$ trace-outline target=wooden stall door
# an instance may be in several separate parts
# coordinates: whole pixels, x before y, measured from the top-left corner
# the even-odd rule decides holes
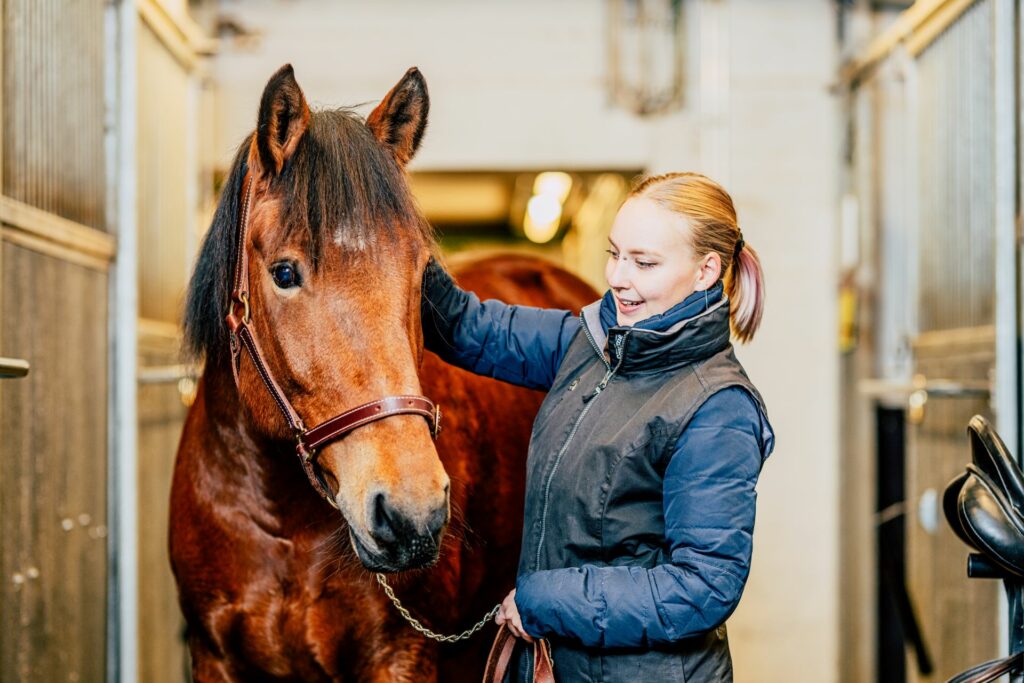
[[[180,383],[189,383],[188,379],[179,379],[180,341],[176,325],[147,321],[140,323],[139,336],[138,439],[139,465],[138,488],[139,530],[139,615],[138,619],[139,680],[149,683],[180,683],[189,679],[190,663],[184,639],[184,624],[170,567],[167,546],[167,527],[169,519],[169,492],[174,460],[186,410],[180,389]]]
[[[1015,450],[1017,402],[1001,400],[999,391],[1016,392],[1016,361],[1000,355],[1000,337],[1009,329],[1012,347],[1016,328],[1016,297],[1012,264],[1007,272],[1000,251],[1012,253],[1014,166],[1001,155],[1014,146],[999,126],[1003,73],[1014,68],[1011,49],[1002,58],[1006,11],[1011,4],[1002,0],[979,0],[915,58],[917,159],[915,192],[918,216],[916,338],[912,340],[914,374],[932,384],[945,379],[950,390],[929,392],[922,414],[911,400],[906,493],[908,505],[907,558],[909,588],[919,608],[923,633],[935,660],[935,675],[927,679],[912,676],[909,680],[943,680],[962,669],[1000,654],[998,582],[966,577],[967,547],[953,535],[940,510],[940,498],[945,487],[971,457],[965,426],[975,413],[990,417]]]
[[[32,367],[26,378],[0,381],[0,681],[102,681],[106,680],[108,405],[108,267],[114,253],[114,242],[107,233],[104,133],[104,0],[2,0],[2,125],[2,193],[0,205],[0,355],[26,359]]]

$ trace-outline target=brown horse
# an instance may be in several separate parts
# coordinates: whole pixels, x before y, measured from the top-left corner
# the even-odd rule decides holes
[[[389,572],[400,599],[432,629],[451,632],[472,624],[513,587],[521,528],[526,446],[541,395],[456,370],[423,350],[420,323],[421,272],[435,247],[430,229],[415,207],[403,170],[424,133],[428,108],[426,84],[417,70],[410,70],[365,121],[346,110],[311,112],[289,66],[272,76],[262,96],[256,131],[239,150],[190,284],[186,314],[186,341],[205,362],[204,373],[181,438],[172,487],[170,551],[197,681],[467,681],[480,676],[492,630],[457,645],[437,644],[414,631],[388,601],[371,572]],[[388,395],[423,394],[444,407],[444,430],[435,445],[427,422],[417,415],[397,415],[367,424],[318,449],[316,467],[340,515],[316,493],[295,453],[295,438],[251,357],[243,354],[234,377],[230,335],[224,320],[238,253],[248,258],[246,319],[261,343],[266,368],[306,425],[314,425],[345,409]],[[522,257],[495,257],[458,271],[459,283],[486,298],[575,309],[596,295],[587,285],[553,265]],[[248,197],[248,236],[238,245],[240,215]]]

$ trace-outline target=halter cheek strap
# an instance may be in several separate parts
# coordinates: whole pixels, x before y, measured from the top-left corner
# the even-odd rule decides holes
[[[399,414],[421,415],[427,420],[434,438],[440,433],[441,409],[425,396],[411,395],[389,396],[354,407],[308,429],[271,372],[251,324],[248,253],[246,249],[252,198],[252,178],[248,174],[244,182],[242,207],[239,219],[231,299],[225,319],[230,333],[231,365],[236,387],[241,395],[239,376],[243,350],[247,353],[262,382],[288,424],[296,439],[296,449],[311,485],[332,507],[339,507],[316,465],[317,450],[322,446],[343,437],[352,431],[372,422]]]

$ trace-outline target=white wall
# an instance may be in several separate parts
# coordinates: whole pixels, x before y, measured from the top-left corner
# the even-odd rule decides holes
[[[833,4],[827,0],[688,0],[688,90],[684,112],[643,121],[607,104],[604,4],[593,0],[542,1],[446,0],[362,3],[321,0],[221,0],[221,10],[264,35],[258,48],[246,51],[226,45],[212,68],[221,93],[217,131],[226,164],[232,149],[253,126],[262,84],[280,64],[291,61],[309,99],[320,106],[377,101],[411,64],[421,67],[431,91],[431,123],[415,169],[605,168],[704,171],[722,182],[734,196],[746,240],[761,253],[770,295],[764,325],[756,341],[738,352],[766,399],[777,434],[777,448],[762,474],[752,574],[742,604],[729,622],[737,680],[766,682],[799,680],[834,681],[838,679],[838,488],[837,373],[834,236],[839,162],[839,104],[827,93],[837,61]]]
[[[730,176],[726,182],[735,199],[746,238],[761,252],[769,295],[763,328],[755,342],[737,353],[764,394],[777,434],[777,449],[762,473],[753,569],[747,594],[731,624],[735,635],[738,681],[832,681],[837,677],[839,608],[838,597],[839,518],[838,503],[838,368],[835,245],[839,158],[839,103],[825,90],[834,77],[836,48],[833,11],[827,2],[735,0],[731,1]]]
[[[654,148],[650,133],[631,116],[607,105],[602,83],[605,62],[603,10],[599,3],[577,0],[558,2],[435,1],[427,3],[405,0],[374,3],[332,2],[328,0],[254,1],[223,0],[221,9],[264,34],[258,51],[249,54],[226,50],[217,60],[216,74],[222,77],[224,99],[220,126],[233,142],[253,127],[260,90],[268,77],[284,62],[291,62],[310,101],[322,105],[350,105],[379,100],[410,66],[418,66],[426,77],[431,95],[430,127],[414,169],[519,168],[572,163],[577,167],[640,167]]]

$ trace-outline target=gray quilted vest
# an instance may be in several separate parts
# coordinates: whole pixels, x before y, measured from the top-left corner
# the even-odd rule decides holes
[[[519,573],[584,565],[653,567],[668,561],[662,505],[663,477],[670,455],[692,416],[710,395],[726,387],[739,386],[748,391],[765,413],[763,401],[734,355],[729,339],[729,303],[725,296],[708,310],[663,332],[613,326],[605,336],[599,320],[599,301],[583,309],[581,330],[572,341],[553,384],[535,420],[528,456],[524,527]],[[627,650],[594,650],[561,639],[551,642],[557,681],[653,683],[664,681],[732,681],[732,667],[725,624],[706,633],[659,649]],[[522,648],[511,680],[529,681],[530,655]]]

